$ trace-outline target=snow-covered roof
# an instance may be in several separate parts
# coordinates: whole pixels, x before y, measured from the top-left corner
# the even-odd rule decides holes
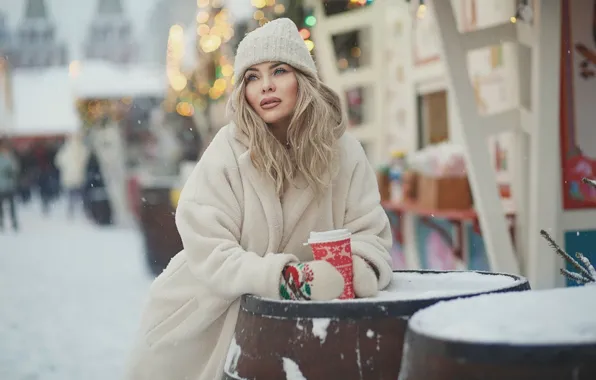
[[[73,77],[71,81],[74,95],[78,98],[108,98],[148,96],[165,96],[167,89],[167,81],[164,68],[159,66],[135,65],[129,65],[123,66],[101,61],[83,61],[80,65],[80,71],[78,75]]]
[[[46,135],[68,133],[77,129],[80,123],[75,104],[77,98],[111,98],[145,96],[164,96],[167,88],[167,82],[163,68],[158,68],[136,65],[130,65],[125,67],[103,62],[81,62],[79,76],[71,77],[67,67],[56,67],[39,70],[35,69],[18,69],[13,72],[12,86],[14,107],[12,118],[12,125],[8,133],[12,135]]]
[[[14,71],[12,80],[13,98],[13,124],[9,131],[10,135],[47,135],[68,133],[77,129],[80,123],[75,107],[75,100],[69,82],[69,76],[67,68],[51,68],[42,70],[23,69]]]

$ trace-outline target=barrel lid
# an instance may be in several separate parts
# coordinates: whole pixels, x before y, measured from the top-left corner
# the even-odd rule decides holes
[[[371,298],[348,300],[335,300],[327,302],[310,301],[306,302],[267,299],[251,295],[244,295],[240,304],[243,311],[259,315],[284,318],[322,318],[345,319],[381,317],[409,317],[417,311],[441,301],[493,292],[528,290],[529,286],[525,278],[513,275],[490,272],[470,271],[401,270],[394,272],[391,285],[375,297]]]
[[[575,287],[523,292],[483,295],[476,297],[439,303],[415,313],[409,322],[409,328],[413,333],[438,340],[453,342],[532,346],[577,345],[593,345],[596,349],[596,286]]]

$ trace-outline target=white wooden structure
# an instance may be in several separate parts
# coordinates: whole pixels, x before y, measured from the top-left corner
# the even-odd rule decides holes
[[[384,25],[374,20],[382,19],[382,6],[372,6],[354,11],[326,17],[323,8],[323,3],[319,0],[309,0],[310,5],[314,8],[314,14],[318,21],[312,30],[313,37],[316,42],[317,61],[321,75],[331,87],[339,93],[345,103],[345,91],[360,87],[366,90],[368,101],[364,104],[366,117],[363,124],[354,127],[352,131],[365,147],[372,162],[380,162],[383,158],[385,135],[385,129],[383,124],[384,96],[384,87],[378,85],[383,79],[383,52],[375,46],[383,39]],[[340,72],[335,55],[331,36],[356,30],[360,30],[365,41],[361,44],[362,54],[368,58],[367,64],[357,69]]]
[[[560,22],[560,0],[545,0],[534,3],[536,15],[533,26],[523,23],[507,23],[471,32],[459,33],[451,2],[430,0],[429,5],[434,14],[440,33],[442,56],[445,62],[450,93],[455,104],[456,115],[461,120],[455,126],[468,155],[467,160],[469,175],[492,268],[499,271],[518,271],[519,266],[505,224],[505,219],[498,216],[504,214],[497,190],[496,176],[483,143],[489,135],[505,128],[515,128],[520,138],[518,157],[522,157],[527,148],[523,140],[530,139],[530,176],[520,174],[517,188],[522,191],[521,198],[530,202],[527,210],[521,209],[520,222],[529,228],[521,228],[522,237],[528,236],[527,248],[525,238],[518,248],[518,252],[525,253],[526,263],[525,274],[536,288],[555,286],[556,262],[554,255],[540,255],[541,250],[547,252],[545,244],[540,242],[538,232],[542,228],[556,230],[558,207],[556,194],[548,193],[558,188],[558,176],[545,168],[551,169],[559,166],[557,155],[551,154],[558,151],[558,116],[559,102],[558,79],[559,68]],[[529,75],[520,75],[520,92],[531,86],[529,106],[520,104],[516,109],[482,119],[478,113],[472,87],[468,77],[468,66],[464,59],[470,50],[501,43],[504,41],[514,41],[531,49],[531,62],[520,60],[519,72],[527,72],[522,65],[531,65],[531,81]],[[526,164],[523,159],[516,163],[523,168]]]
[[[465,9],[472,0],[428,0],[416,13],[419,3],[412,1],[377,0],[363,9],[326,17],[320,0],[311,0],[318,21],[313,30],[313,38],[318,48],[318,62],[323,78],[342,95],[346,88],[365,85],[374,88],[374,119],[353,131],[370,148],[371,160],[375,163],[386,158],[389,147],[416,150],[418,141],[416,95],[443,90],[448,92],[449,130],[452,140],[462,144],[466,151],[469,175],[491,270],[525,274],[534,288],[546,288],[563,285],[557,270],[562,265],[538,234],[540,229],[551,231],[558,241],[563,241],[559,221],[560,210],[559,135],[559,89],[561,0],[532,1],[534,16],[531,23],[519,22],[514,18],[516,4],[515,0],[475,0],[476,13],[470,16]],[[510,136],[513,166],[511,182],[516,214],[516,248],[512,243],[497,185],[499,178],[491,161],[487,142],[495,135],[504,133]],[[337,68],[331,36],[355,29],[368,29],[370,62],[366,68],[340,73]],[[506,100],[500,105],[481,110],[478,81],[490,77],[482,66],[483,54],[494,45],[502,45],[506,63],[499,74],[506,78],[501,89]],[[405,249],[409,266],[418,267],[415,245],[408,243]],[[405,217],[406,241],[414,241],[413,222]],[[417,66],[418,55],[432,57],[427,64]],[[411,46],[418,41],[428,51],[418,51]],[[474,24],[468,23],[470,17],[476,18]]]

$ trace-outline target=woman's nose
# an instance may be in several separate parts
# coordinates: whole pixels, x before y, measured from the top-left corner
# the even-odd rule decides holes
[[[272,80],[267,78],[263,81],[262,91],[263,93],[273,91],[275,91],[275,86]]]

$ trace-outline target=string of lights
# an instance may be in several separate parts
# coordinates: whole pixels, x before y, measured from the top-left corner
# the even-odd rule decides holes
[[[181,116],[192,116],[195,111],[204,111],[208,106],[209,102],[221,100],[230,90],[233,84],[233,66],[230,57],[232,52],[229,44],[234,36],[234,30],[229,13],[221,0],[197,0],[196,30],[190,30],[180,33],[182,27],[178,25],[172,26],[168,43],[167,62],[168,78],[171,90],[165,103],[166,111],[171,113],[175,109]],[[198,63],[189,73],[183,73],[179,67],[183,54],[196,54]],[[185,33],[188,38],[190,33],[196,33],[196,47],[194,51],[184,52]]]

